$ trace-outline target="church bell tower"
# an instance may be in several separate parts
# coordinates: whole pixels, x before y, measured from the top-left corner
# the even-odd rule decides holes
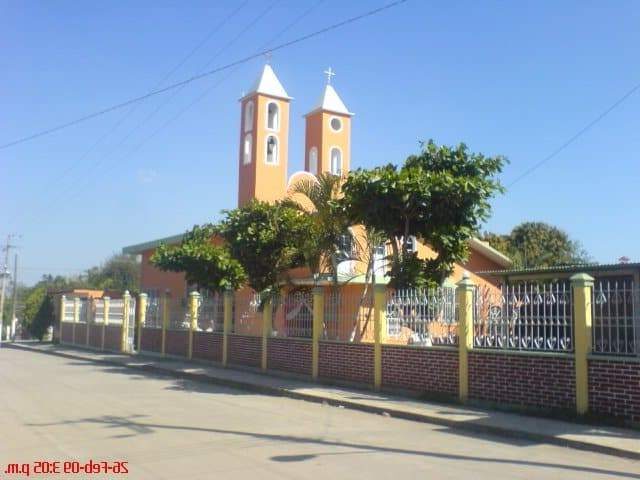
[[[288,153],[289,109],[290,98],[270,65],[266,64],[251,90],[240,99],[241,111],[239,162],[239,181],[238,206],[242,206],[254,199],[271,202],[283,198],[286,192]]]
[[[351,119],[353,115],[348,109],[332,85],[331,80],[335,73],[330,68],[324,72],[327,76],[327,82],[320,98],[315,107],[305,115],[306,126],[305,131],[305,170],[315,175],[326,172],[336,175],[346,174],[350,169]]]

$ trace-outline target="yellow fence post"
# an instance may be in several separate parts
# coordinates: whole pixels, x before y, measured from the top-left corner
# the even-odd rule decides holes
[[[473,311],[474,293],[475,285],[469,277],[468,273],[465,272],[461,281],[457,283],[456,295],[458,328],[458,340],[459,344],[458,349],[459,357],[458,361],[459,377],[459,400],[462,402],[467,402],[469,394],[469,381],[468,358],[469,352],[473,347]]]
[[[166,335],[169,324],[169,311],[170,293],[167,289],[163,297],[162,306],[162,320],[161,343],[161,355],[164,356],[166,352]]]
[[[223,325],[223,345],[222,360],[223,366],[227,366],[228,362],[228,337],[232,327],[233,313],[233,298],[234,293],[232,289],[227,289],[224,293],[223,306],[224,310]]]
[[[313,309],[312,332],[312,377],[315,381],[319,375],[319,342],[323,331],[324,317],[324,302],[325,300],[323,287],[315,287],[313,290]]]
[[[85,342],[86,346],[89,346],[90,340],[90,335],[91,321],[93,317],[92,315],[93,309],[93,297],[88,297],[86,301],[86,308],[85,310],[86,314],[85,318],[86,324],[86,337]]]
[[[60,343],[63,343],[62,339],[63,323],[65,319],[65,315],[66,297],[65,295],[61,295],[60,299],[59,314],[59,339]]]
[[[387,287],[383,284],[376,284],[374,287],[374,390],[380,390],[382,386],[382,345],[386,339],[387,326],[386,325],[386,305],[387,301],[386,294]]]
[[[272,333],[272,299],[270,298],[265,301],[263,306],[263,310],[262,315],[263,319],[262,334],[262,345],[261,368],[263,371],[267,371],[268,359],[268,339]]]
[[[188,339],[188,359],[192,359],[193,355],[193,343],[194,333],[198,328],[198,317],[200,302],[200,295],[197,291],[192,291],[189,296],[190,327]]]
[[[141,293],[138,298],[138,304],[137,302],[138,312],[137,316],[138,322],[138,327],[137,350],[139,354],[141,351],[141,345],[142,333],[146,320],[146,316],[148,297],[147,293]]]
[[[102,336],[101,349],[104,350],[105,348],[106,326],[107,327],[109,320],[109,315],[110,297],[103,297],[103,321]]]
[[[128,336],[130,317],[130,311],[131,295],[127,289],[123,294],[123,310],[122,323],[120,345],[120,351],[125,354],[128,350]]]
[[[575,350],[574,348],[575,362],[576,400],[576,411],[578,415],[583,415],[587,413],[589,408],[588,373],[588,357],[592,351],[592,321],[591,298],[594,278],[585,273],[579,273],[570,277],[573,296],[574,332]]]

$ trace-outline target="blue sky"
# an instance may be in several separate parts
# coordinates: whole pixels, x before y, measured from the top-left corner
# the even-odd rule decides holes
[[[352,167],[367,167],[404,160],[424,138],[451,145],[463,140],[473,151],[507,156],[511,162],[501,178],[507,185],[527,168],[541,160],[640,81],[637,47],[640,43],[640,3],[632,1],[497,2],[410,1],[402,6],[275,54],[271,64],[292,97],[289,172],[302,169],[304,113],[315,103],[324,85],[323,71],[330,65],[337,73],[333,84],[353,112]],[[190,85],[177,93],[160,95],[140,104],[0,152],[0,235],[20,233],[21,277],[30,284],[44,273],[73,274],[99,263],[124,246],[186,231],[192,225],[217,218],[220,210],[236,206],[239,107],[237,100],[259,74],[262,59]],[[204,38],[211,37],[161,85],[165,85],[254,53],[314,5],[313,10],[279,36],[277,44],[383,4],[385,1],[251,0],[211,36],[214,27],[244,2],[240,1],[215,2],[195,1],[79,2],[61,1],[0,2],[0,105],[0,144],[142,94],[157,86]],[[638,92],[562,153],[495,199],[493,216],[485,229],[505,233],[524,219],[555,223],[581,242],[596,260],[608,263],[624,255],[640,261],[637,193],[640,176],[640,96]]]

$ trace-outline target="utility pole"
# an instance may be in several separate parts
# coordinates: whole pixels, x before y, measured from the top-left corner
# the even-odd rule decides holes
[[[0,266],[1,267],[0,274],[2,278],[2,283],[0,293],[0,347],[2,343],[3,320],[4,314],[4,305],[6,289],[6,282],[7,278],[10,274],[8,267],[9,256],[10,254],[10,249],[14,247],[11,243],[12,238],[17,235],[12,234],[8,234],[6,244],[4,248],[5,254],[4,264]]]
[[[11,331],[11,341],[15,340],[17,319],[16,318],[17,294],[18,272],[18,253],[16,252],[14,256],[14,273],[13,280],[12,303]]]

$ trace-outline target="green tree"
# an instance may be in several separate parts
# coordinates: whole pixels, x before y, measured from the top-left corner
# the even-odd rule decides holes
[[[225,241],[232,257],[241,264],[247,276],[247,284],[257,292],[263,293],[274,292],[279,284],[286,280],[287,272],[292,268],[304,266],[305,262],[300,246],[311,227],[309,218],[287,204],[282,202],[270,203],[255,200],[237,209],[224,212],[226,216],[215,229]]]
[[[591,261],[590,257],[579,242],[571,239],[567,233],[555,226],[542,222],[523,222],[512,229],[508,235],[502,235],[490,233],[485,233],[482,238],[495,248],[511,257],[515,267],[535,268],[562,265],[587,263]]]
[[[47,300],[49,296],[47,290],[47,286],[45,282],[41,282],[31,290],[25,299],[22,322],[23,326],[34,336],[41,339],[47,327],[53,324],[53,318],[54,314],[51,299]],[[50,305],[50,318],[44,318]]]
[[[151,262],[163,271],[184,272],[188,283],[213,292],[221,292],[228,288],[237,289],[246,281],[246,275],[240,263],[232,257],[227,247],[215,245],[212,240],[216,230],[212,224],[200,226],[194,226],[192,230],[188,232],[179,246],[160,245],[151,258]]]
[[[112,255],[102,266],[93,267],[87,271],[86,280],[87,284],[94,288],[121,291],[128,290],[133,293],[139,291],[139,266],[133,256],[125,255]]]
[[[461,144],[456,147],[438,146],[431,140],[423,145],[419,154],[408,157],[401,168],[389,165],[368,170],[360,169],[351,173],[344,186],[343,210],[353,222],[383,233],[390,243],[392,250],[390,284],[397,288],[441,284],[451,273],[454,263],[465,260],[468,252],[468,240],[489,216],[491,210],[489,200],[503,189],[497,178],[507,160],[500,156],[491,157],[469,152],[465,145]],[[434,259],[421,259],[409,247],[409,239],[412,235],[428,245],[437,253]]]
[[[298,247],[305,260],[312,274],[319,274],[325,272],[330,272],[333,278],[336,278],[337,270],[337,263],[336,254],[341,236],[345,234],[349,225],[348,220],[339,204],[339,199],[343,182],[342,177],[325,173],[320,173],[315,180],[303,179],[292,186],[291,191],[293,195],[283,204],[294,207],[303,215],[308,216],[306,235],[301,238]]]

